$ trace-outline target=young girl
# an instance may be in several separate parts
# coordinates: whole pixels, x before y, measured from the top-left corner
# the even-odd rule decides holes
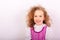
[[[42,7],[42,6],[35,6],[31,8],[30,11],[28,12],[28,15],[27,15],[27,24],[29,28],[29,34],[28,31],[27,31],[27,34],[26,35],[27,37],[26,37],[26,40],[46,40],[46,29],[47,29],[47,27],[50,27],[50,18],[49,18],[49,15],[47,14],[47,11],[45,10],[45,8]],[[28,29],[27,30],[28,30]]]

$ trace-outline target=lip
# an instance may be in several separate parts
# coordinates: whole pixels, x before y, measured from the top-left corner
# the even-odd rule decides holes
[[[36,20],[37,23],[40,23],[42,21],[40,20]]]

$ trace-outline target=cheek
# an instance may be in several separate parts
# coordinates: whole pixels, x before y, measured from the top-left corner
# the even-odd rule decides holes
[[[36,23],[37,18],[34,18],[34,22]]]
[[[42,16],[41,20],[43,21],[44,19]]]
[[[45,19],[43,16],[42,20],[44,21]]]

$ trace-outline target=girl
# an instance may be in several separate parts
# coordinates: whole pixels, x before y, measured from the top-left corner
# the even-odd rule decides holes
[[[46,29],[47,29],[47,27],[50,27],[50,18],[49,18],[49,15],[47,14],[47,11],[45,10],[45,8],[43,8],[42,6],[35,6],[31,8],[30,11],[28,12],[28,15],[27,15],[27,25],[28,25],[30,31],[29,31],[29,34],[28,31],[27,31],[27,34],[26,35],[27,35],[26,40],[46,40]],[[27,30],[28,30],[28,29]]]

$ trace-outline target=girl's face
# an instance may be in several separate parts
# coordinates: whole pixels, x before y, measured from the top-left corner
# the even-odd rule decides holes
[[[41,10],[36,10],[34,14],[34,20],[35,24],[39,25],[43,24],[44,18],[44,12]]]

